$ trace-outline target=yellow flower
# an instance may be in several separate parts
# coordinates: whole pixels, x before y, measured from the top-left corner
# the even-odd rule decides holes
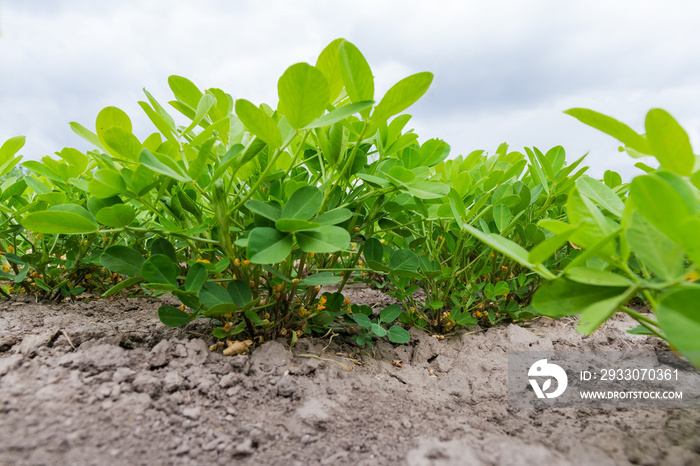
[[[210,261],[206,259],[197,259],[196,262],[209,263],[210,263]]]

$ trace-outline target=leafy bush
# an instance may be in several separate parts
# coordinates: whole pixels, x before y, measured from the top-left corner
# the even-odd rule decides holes
[[[468,230],[482,241],[549,279],[534,296],[533,305],[538,312],[551,317],[580,314],[579,332],[591,334],[620,309],[640,323],[633,333],[652,334],[664,339],[700,368],[700,314],[697,310],[700,294],[697,269],[700,258],[700,218],[698,214],[700,171],[687,134],[671,115],[660,109],[653,109],[646,115],[644,136],[619,121],[588,109],[574,108],[565,112],[577,119],[618,139],[624,146],[620,148],[633,157],[654,156],[661,166],[655,170],[642,162],[636,165],[647,173],[636,176],[629,185],[621,185],[616,176],[607,175],[604,183],[588,177],[579,178],[567,198],[565,206],[568,221],[541,219],[537,225],[549,231],[545,239],[529,251],[502,237],[468,226]],[[544,267],[548,256],[568,242],[578,245],[582,251],[556,275]],[[644,299],[651,307],[655,318],[650,318],[630,308],[627,304],[636,297]]]
[[[278,81],[279,106],[257,105],[214,88],[203,91],[184,77],[170,76],[173,115],[148,92],[140,105],[157,130],[141,142],[133,133],[130,118],[117,107],[107,107],[97,115],[94,132],[74,121],[70,128],[96,148],[86,153],[70,148],[16,168],[24,138],[13,138],[0,148],[0,180],[3,229],[0,246],[6,262],[0,277],[7,285],[4,292],[30,293],[57,300],[87,292],[107,297],[120,293],[154,296],[170,292],[182,306],[161,306],[158,313],[164,325],[181,326],[201,317],[213,320],[213,336],[230,339],[244,332],[252,339],[290,338],[292,342],[305,333],[347,332],[361,346],[383,336],[396,343],[407,343],[409,325],[441,333],[472,324],[492,325],[506,318],[517,321],[541,314],[555,316],[583,313],[580,329],[590,333],[620,307],[641,321],[643,330],[669,339],[681,351],[691,348],[684,319],[695,320],[678,310],[695,295],[695,284],[686,281],[698,253],[691,232],[697,219],[694,157],[683,130],[663,111],[650,112],[646,138],[612,119],[590,111],[573,108],[572,115],[621,139],[631,155],[653,154],[663,168],[638,178],[628,187],[615,172],[607,172],[603,183],[584,175],[583,157],[568,165],[563,147],[510,151],[504,143],[492,154],[479,151],[449,159],[450,146],[438,138],[419,143],[404,112],[428,90],[434,76],[424,71],[397,82],[381,99],[375,96],[372,69],[355,45],[338,38],[323,50],[314,66],[302,62],[289,67]],[[399,303],[377,312],[349,302],[341,293],[349,280],[361,280],[396,297]],[[659,316],[659,323],[623,306],[638,294],[648,300]],[[322,292],[322,286],[335,284],[338,291]]]

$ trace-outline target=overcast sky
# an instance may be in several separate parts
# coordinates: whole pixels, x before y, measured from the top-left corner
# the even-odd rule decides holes
[[[321,50],[334,38],[342,37],[359,46],[375,74],[378,98],[399,79],[422,70],[436,74],[430,91],[408,111],[414,116],[410,123],[423,141],[436,136],[448,141],[455,156],[480,148],[493,152],[500,142],[508,142],[512,150],[535,146],[543,150],[562,144],[570,161],[589,151],[590,173],[599,177],[607,169],[619,170],[626,179],[638,172],[631,159],[617,152],[617,142],[561,113],[569,107],[588,107],[614,116],[642,132],[644,116],[650,108],[661,107],[671,112],[689,132],[696,149],[700,143],[700,4],[697,0],[573,1],[550,0],[458,1],[367,0],[177,1],[153,0],[103,2],[76,0],[0,0],[0,142],[14,135],[27,135],[24,157],[36,159],[69,146],[85,150],[91,148],[72,132],[67,123],[75,120],[92,129],[97,113],[108,104],[120,107],[132,117],[135,134],[142,139],[155,130],[138,105],[144,87],[163,103],[173,99],[166,78],[175,73],[189,78],[201,88],[218,87],[235,97],[277,106],[276,82],[287,67],[302,60],[313,64]]]

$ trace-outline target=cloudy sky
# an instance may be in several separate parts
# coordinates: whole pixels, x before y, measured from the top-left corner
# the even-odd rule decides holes
[[[615,141],[561,113],[569,107],[588,107],[612,115],[642,132],[644,116],[650,108],[661,107],[671,112],[689,132],[696,149],[700,143],[700,2],[693,0],[586,0],[470,1],[361,0],[179,1],[151,0],[107,2],[84,0],[0,0],[0,142],[14,135],[27,135],[24,157],[36,159],[67,146],[90,149],[67,125],[73,120],[93,129],[95,116],[104,106],[117,105],[131,115],[135,134],[143,139],[155,129],[137,106],[145,86],[163,104],[172,98],[166,80],[171,73],[186,76],[201,88],[218,87],[236,97],[277,105],[276,81],[289,65],[303,61],[312,63],[328,42],[340,36],[356,44],[372,66],[379,97],[397,80],[421,70],[436,74],[430,91],[411,110],[411,125],[423,140],[438,136],[451,144],[454,156],[482,148],[493,152],[500,142],[508,142],[513,150],[536,146],[543,150],[562,144],[570,161],[587,152],[592,175],[601,176],[606,169],[618,170],[628,179],[637,172],[631,160],[617,152]]]

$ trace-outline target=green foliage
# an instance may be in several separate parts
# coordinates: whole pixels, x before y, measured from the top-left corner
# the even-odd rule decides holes
[[[587,177],[580,177],[568,194],[566,202],[567,222],[540,219],[539,225],[549,231],[548,238],[533,248],[524,260],[524,252],[519,245],[506,238],[469,229],[474,236],[541,275],[541,264],[550,253],[569,240],[583,249],[554,276],[542,275],[551,281],[540,287],[531,303],[537,312],[552,317],[581,314],[578,331],[589,335],[618,311],[626,312],[641,324],[631,332],[655,335],[668,341],[673,348],[686,355],[696,366],[700,367],[697,355],[700,350],[700,317],[696,305],[699,294],[697,265],[700,260],[698,201],[700,197],[697,184],[700,172],[695,170],[697,162],[685,131],[668,113],[660,109],[653,109],[646,115],[644,135],[639,134],[626,125],[610,117],[585,109],[570,109],[566,113],[616,138],[625,146],[624,150],[634,157],[649,155],[655,157],[661,166],[657,171],[645,166],[645,174],[635,177],[629,186],[621,184],[621,180],[607,172],[603,183]],[[654,316],[650,317],[629,308],[630,300],[641,298],[651,307]]]
[[[117,107],[107,107],[97,115],[94,132],[75,122],[70,128],[95,147],[86,153],[69,148],[17,168],[24,138],[12,138],[0,147],[0,252],[5,253],[0,277],[6,291],[30,293],[57,300],[82,294],[156,296],[169,292],[182,306],[162,306],[157,314],[166,326],[181,326],[200,318],[212,319],[213,335],[224,340],[245,332],[250,339],[297,338],[305,334],[347,333],[359,345],[369,345],[378,337],[405,344],[410,325],[442,334],[461,326],[493,325],[502,320],[520,321],[541,314],[555,316],[582,314],[579,329],[589,334],[620,308],[639,319],[645,330],[670,341],[680,351],[696,351],[697,315],[685,307],[695,298],[695,265],[700,258],[698,202],[699,175],[686,133],[665,111],[652,110],[646,119],[644,136],[610,117],[582,108],[566,112],[620,140],[631,156],[655,155],[661,165],[625,185],[618,174],[608,171],[601,182],[584,175],[583,157],[567,164],[564,148],[511,150],[503,143],[492,154],[481,150],[451,158],[449,144],[437,138],[420,143],[403,112],[427,92],[434,75],[425,71],[402,79],[381,96],[375,96],[374,75],[362,53],[350,42],[338,38],[324,49],[315,64],[297,63],[288,68],[278,80],[278,108],[234,98],[217,88],[201,90],[185,77],[171,76],[168,81],[174,96],[167,109],[145,90],[146,99],[139,103],[156,130],[142,141],[134,135],[130,117]],[[398,303],[378,312],[350,303],[341,293],[350,280],[363,281],[394,296]],[[627,303],[638,296],[648,300],[659,321],[629,310]],[[335,284],[338,291],[326,292],[320,287]]]
[[[432,73],[417,73],[398,82],[375,104],[374,76],[365,58],[354,45],[340,38],[325,48],[315,65],[299,63],[288,68],[278,80],[278,109],[233,98],[220,89],[201,89],[184,77],[172,76],[167,80],[174,95],[167,108],[148,92],[139,104],[157,131],[142,140],[136,138],[130,117],[117,107],[107,107],[97,115],[93,131],[78,123],[71,123],[72,130],[96,148],[86,153],[68,148],[39,162],[30,161],[23,166],[31,175],[6,177],[1,187],[4,231],[0,242],[7,264],[0,278],[19,290],[59,300],[84,291],[110,296],[120,293],[153,296],[168,292],[181,301],[182,307],[163,306],[158,314],[165,325],[182,326],[201,316],[215,319],[215,335],[225,339],[244,331],[263,339],[348,328],[352,324],[342,318],[352,311],[342,294],[321,296],[320,286],[338,283],[341,290],[359,269],[363,239],[358,232],[375,230],[383,215],[382,206],[402,193],[422,199],[438,199],[450,192],[446,185],[430,178],[430,168],[448,155],[429,143],[422,152],[411,132],[388,120],[410,107],[429,89]],[[24,138],[13,138],[0,147],[0,167],[4,176],[17,164]],[[399,318],[397,314],[373,323],[374,336],[386,336],[397,342],[407,340],[403,327],[380,327]],[[403,169],[407,151],[422,153]],[[363,177],[380,180],[381,190],[363,181]],[[409,273],[404,260],[392,265],[402,273]],[[183,126],[176,124],[173,109],[186,119]],[[409,171],[405,177],[391,175],[401,169]]]

